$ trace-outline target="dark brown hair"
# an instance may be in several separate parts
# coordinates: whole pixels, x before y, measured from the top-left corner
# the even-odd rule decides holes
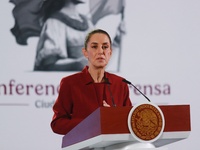
[[[99,33],[107,35],[107,36],[109,39],[111,47],[112,49],[112,41],[110,35],[104,30],[100,29],[96,29],[92,31],[88,33],[88,34],[85,39],[84,46],[86,50],[87,46],[87,45],[92,35],[97,34],[95,33]]]

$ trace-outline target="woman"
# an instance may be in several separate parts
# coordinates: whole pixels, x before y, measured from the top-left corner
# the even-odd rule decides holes
[[[84,43],[84,39],[87,33],[93,29],[93,25],[91,21],[85,16],[80,14],[76,9],[77,5],[86,2],[83,0],[46,0],[43,5],[42,11],[43,17],[42,22],[45,22],[43,26],[38,44],[34,68],[35,71],[39,70],[40,71],[75,71],[82,70],[85,65],[86,65],[87,61],[82,54],[81,49]]]
[[[105,69],[109,61],[112,54],[112,44],[111,39],[108,33],[103,30],[97,29],[90,32],[86,38],[84,48],[82,49],[83,55],[88,59],[88,65],[82,71],[72,75],[66,77],[61,80],[60,89],[58,97],[53,107],[54,114],[53,119],[51,123],[52,130],[56,133],[61,134],[66,134],[74,127],[95,110],[99,107],[108,107],[131,106],[129,95],[129,91],[128,87],[126,83],[122,82],[122,77],[106,72]]]

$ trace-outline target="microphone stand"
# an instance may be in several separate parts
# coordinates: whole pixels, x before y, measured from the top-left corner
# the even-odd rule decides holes
[[[136,90],[140,92],[140,94],[141,94],[150,102],[151,102],[149,98],[145,95],[135,86],[129,81],[125,79],[122,80],[122,81],[134,87]]]

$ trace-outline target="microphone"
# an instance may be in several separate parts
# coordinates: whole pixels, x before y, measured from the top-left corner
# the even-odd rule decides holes
[[[109,78],[105,78],[105,82],[108,86],[108,88],[111,98],[113,106],[113,107],[117,107],[116,106],[113,95],[110,88],[110,83],[108,79]]]
[[[136,90],[140,92],[140,94],[141,94],[150,102],[151,102],[149,98],[143,94],[140,90],[129,81],[125,79],[122,79],[122,81],[134,87]]]

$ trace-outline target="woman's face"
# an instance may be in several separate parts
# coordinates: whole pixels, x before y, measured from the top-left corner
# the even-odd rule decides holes
[[[97,68],[104,68],[108,63],[110,59],[112,53],[111,44],[107,35],[102,33],[94,33],[90,38],[87,45],[87,49],[83,48],[83,52],[84,56],[88,59],[89,66],[91,66]]]

